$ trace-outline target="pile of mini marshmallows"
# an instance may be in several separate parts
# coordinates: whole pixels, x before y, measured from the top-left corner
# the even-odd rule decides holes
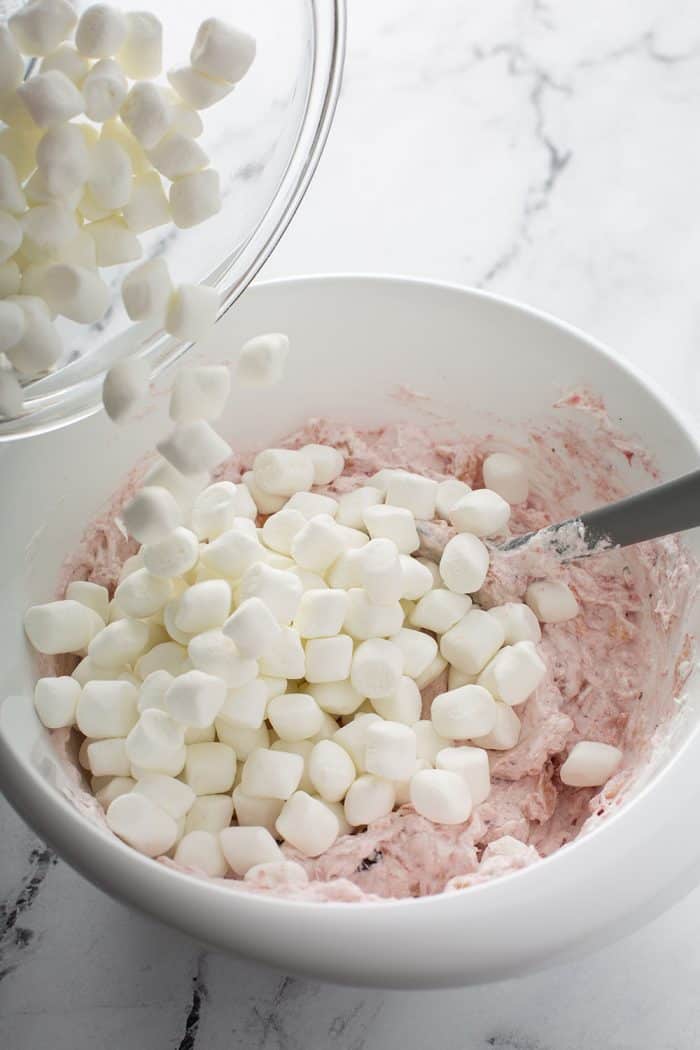
[[[152,82],[162,69],[162,25],[151,12],[125,12],[104,3],[88,7],[78,20],[69,0],[32,0],[0,27],[0,121],[6,124],[0,136],[0,415],[16,415],[22,410],[21,376],[35,376],[53,369],[61,354],[61,340],[53,320],[58,314],[82,325],[101,321],[111,304],[110,290],[99,270],[136,261],[143,255],[139,235],[170,222],[185,229],[216,215],[221,206],[219,177],[197,139],[204,129],[199,113],[228,95],[250,67],[256,51],[254,38],[216,18],[205,19],[197,32],[188,64],[168,71],[169,86]],[[174,288],[163,257],[139,264],[122,282],[122,298],[130,321],[159,321],[172,336],[194,341],[214,322],[219,304],[219,294],[211,287],[187,284]],[[24,81],[25,56],[42,56],[38,74]],[[171,181],[167,195],[161,177]]]
[[[208,474],[231,453],[210,422],[222,412],[227,389],[220,368],[212,365],[180,371],[170,401],[176,428],[158,447],[161,456],[123,512],[124,527],[143,546],[124,566],[114,597],[93,582],[72,582],[64,599],[28,609],[24,625],[31,643],[43,654],[75,653],[83,657],[71,677],[44,677],[36,685],[35,705],[47,728],[76,726],[84,736],[80,757],[111,829],[132,847],[152,857],[170,853],[178,864],[210,874],[256,878],[264,871],[304,881],[304,868],[284,858],[280,840],[309,858],[327,851],[339,836],[378,821],[406,802],[435,824],[461,824],[490,793],[489,752],[514,748],[521,730],[517,710],[535,690],[547,671],[538,650],[541,623],[557,623],[578,615],[577,599],[563,582],[537,581],[527,591],[526,604],[510,603],[484,611],[471,602],[486,578],[490,554],[482,539],[504,532],[513,503],[527,498],[528,480],[518,460],[498,452],[484,460],[485,488],[473,491],[457,478],[440,482],[404,470],[383,469],[362,486],[338,497],[314,490],[331,486],[344,469],[344,456],[335,448],[314,444],[296,450],[273,448],[260,452],[240,483],[209,483]],[[576,745],[561,770],[565,784],[601,785],[618,765],[619,751],[587,741]],[[279,335],[246,343],[238,369],[260,381],[279,374]],[[438,566],[419,557],[417,522],[447,518],[457,529]],[[448,689],[434,698],[430,719],[422,719],[421,692],[448,668]]]

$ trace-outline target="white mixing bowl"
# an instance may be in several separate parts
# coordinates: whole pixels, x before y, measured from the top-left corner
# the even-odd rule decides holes
[[[619,936],[661,911],[697,882],[700,861],[700,837],[687,830],[687,816],[700,806],[697,674],[669,744],[642,790],[591,833],[530,868],[465,892],[420,899],[367,904],[293,902],[239,893],[183,875],[148,860],[86,820],[60,792],[66,778],[34,713],[31,698],[37,665],[22,635],[21,615],[27,604],[52,598],[62,559],[77,546],[82,530],[127,472],[166,430],[166,398],[160,395],[143,420],[117,430],[101,414],[72,427],[0,450],[4,512],[0,524],[0,636],[3,640],[0,695],[0,785],[25,820],[77,870],[110,893],[212,945],[292,971],[355,984],[430,987],[481,982],[519,974],[578,955]],[[321,414],[356,423],[424,418],[425,403],[390,396],[399,382],[433,398],[430,404],[477,433],[494,426],[483,406],[512,421],[514,432],[555,418],[552,402],[581,382],[604,395],[611,417],[629,434],[640,436],[667,478],[699,466],[698,434],[668,401],[632,369],[587,338],[550,318],[481,293],[417,281],[371,277],[312,277],[253,286],[221,322],[199,353],[208,360],[227,359],[248,336],[272,330],[289,332],[293,348],[285,384],[259,394],[235,394],[224,431],[234,445],[263,446],[295,428],[309,416]],[[700,555],[700,536],[688,535],[687,544]],[[698,609],[691,629],[698,633]],[[641,473],[631,484],[644,485]]]

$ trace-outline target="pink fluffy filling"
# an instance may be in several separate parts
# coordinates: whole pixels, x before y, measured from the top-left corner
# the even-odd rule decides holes
[[[522,599],[529,580],[545,573],[568,582],[583,608],[576,620],[544,626],[541,650],[549,669],[545,681],[518,712],[522,720],[521,739],[510,752],[490,752],[492,791],[466,824],[448,827],[428,822],[407,805],[365,829],[342,837],[322,856],[308,860],[286,845],[283,852],[303,865],[311,881],[305,887],[262,876],[255,882],[226,879],[226,883],[244,890],[318,900],[362,900],[412,897],[463,888],[517,870],[562,847],[620,803],[649,759],[656,740],[673,712],[681,658],[687,659],[690,643],[681,633],[693,575],[685,552],[674,537],[564,565],[495,557],[479,600],[485,606]],[[510,527],[513,533],[526,532],[578,512],[582,480],[599,503],[625,494],[624,481],[609,468],[612,454],[623,467],[636,461],[652,472],[644,453],[613,432],[603,414],[596,436],[587,437],[573,426],[532,432],[526,454],[534,481],[528,502],[514,507]],[[495,438],[436,440],[430,428],[401,424],[366,430],[314,419],[282,444],[295,448],[310,441],[333,445],[346,455],[345,472],[327,491],[341,493],[362,484],[381,467],[403,467],[435,478],[458,477],[473,485],[482,485],[481,464],[486,453],[504,445]],[[122,563],[135,550],[116,522],[118,511],[138,483],[141,472],[135,470],[102,515],[90,525],[76,554],[66,564],[59,591],[72,579],[92,579],[114,590]],[[570,748],[581,738],[617,745],[624,753],[622,769],[600,790],[564,787],[557,773]],[[218,477],[237,481],[253,456],[235,455],[218,471]],[[433,696],[447,686],[445,675],[424,692],[424,714]],[[598,413],[603,407],[574,395],[566,404]],[[94,817],[97,804],[81,790],[76,801]],[[56,734],[66,744],[64,730]]]

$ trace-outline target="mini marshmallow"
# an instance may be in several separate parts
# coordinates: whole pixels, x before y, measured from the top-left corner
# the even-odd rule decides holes
[[[35,168],[35,151],[40,135],[39,129],[33,133],[29,133],[22,128],[8,127],[0,130],[0,154],[4,155],[13,166],[20,181],[27,179]]]
[[[187,65],[181,65],[170,69],[167,73],[168,80],[173,89],[185,103],[196,110],[200,110],[208,108],[227,96],[233,89],[233,84],[214,78],[202,73]]]
[[[209,158],[200,145],[193,138],[173,129],[166,133],[160,141],[148,152],[148,156],[154,168],[169,179],[174,179],[200,171],[209,165]]]
[[[378,538],[370,541],[362,550],[362,557],[360,561],[360,580],[370,602],[381,605],[392,605],[402,597],[404,588],[404,578],[398,551],[394,542],[388,539]]]
[[[157,459],[144,476],[144,485],[164,488],[171,492],[181,506],[185,509],[190,508],[196,495],[208,482],[208,475],[185,477],[163,459]]]
[[[222,414],[230,392],[230,372],[225,366],[212,365],[183,368],[176,374],[170,401],[170,417],[175,422],[191,422],[197,419],[215,420]],[[255,511],[250,501],[246,501],[245,510],[237,509],[235,513],[255,517]],[[204,291],[207,298],[212,290],[202,286],[192,286],[197,288],[198,292]],[[179,289],[181,297],[185,285]],[[215,293],[217,307],[219,293]],[[242,486],[236,486],[235,490],[240,490]],[[239,497],[243,498],[243,492],[239,492]]]
[[[478,675],[471,675],[467,674],[455,667],[450,666],[448,674],[448,689],[450,690],[458,688],[464,685],[473,684],[477,684],[478,679]]]
[[[72,673],[72,677],[82,686],[93,680],[114,680],[117,676],[118,672],[113,669],[108,669],[99,667],[88,657],[84,657],[76,667]]]
[[[483,463],[483,474],[485,486],[497,493],[510,504],[518,504],[527,500],[529,492],[529,485],[527,472],[522,462],[512,455],[500,452],[496,452],[486,457]]]
[[[150,374],[150,368],[146,359],[129,357],[112,366],[107,373],[103,382],[102,399],[105,411],[113,422],[121,422],[130,418],[142,404],[148,393]]]
[[[471,609],[459,622],[441,637],[440,650],[443,657],[456,667],[468,674],[479,674],[503,644],[503,630],[499,622],[481,609]]]
[[[90,166],[88,150],[82,133],[77,125],[69,124],[60,124],[48,129],[39,142],[36,151],[37,166],[43,176],[47,192],[53,196],[63,196],[83,185],[88,177]]]
[[[185,668],[185,662],[187,658],[187,651],[180,645],[173,642],[164,642],[154,646],[151,650],[139,658],[134,669],[137,675],[143,679],[156,670],[164,669],[175,675],[180,674]]]
[[[58,70],[66,75],[74,84],[79,85],[90,69],[90,63],[88,59],[78,53],[74,45],[67,43],[62,43],[54,50],[43,58],[40,65],[39,71],[43,73],[53,70]]]
[[[353,719],[348,720],[342,727],[333,733],[332,739],[344,749],[351,757],[358,773],[366,772],[365,761],[366,736],[369,726],[381,720],[376,713],[370,712],[358,711]]]
[[[403,624],[404,614],[400,603],[396,601],[390,605],[375,605],[370,601],[366,591],[360,588],[351,588],[348,592],[348,607],[345,619],[345,630],[355,639],[364,641],[368,639],[386,637],[396,634]]]
[[[29,78],[18,87],[17,92],[38,127],[47,127],[65,122],[82,112],[84,103],[83,96],[73,82],[59,70],[51,70]]]
[[[242,480],[248,489],[260,513],[268,515],[277,512],[285,505],[286,501],[285,496],[279,496],[267,493],[260,487],[255,479],[254,471],[247,471],[242,476]]]
[[[185,834],[178,844],[174,856],[174,862],[184,868],[200,871],[210,877],[224,877],[229,866],[220,846],[218,835],[206,830],[195,830]]]
[[[237,688],[229,690],[225,703],[221,711],[221,718],[237,729],[257,731],[262,727],[265,717],[269,696],[265,683],[257,678]],[[262,742],[258,742],[257,746],[262,746]]]
[[[298,510],[291,509],[287,506],[269,517],[263,525],[262,538],[267,547],[277,552],[287,555],[291,553],[292,542],[297,533],[303,528],[307,520]]]
[[[271,725],[281,740],[294,742],[308,739],[315,736],[321,728],[322,720],[321,711],[313,697],[304,693],[281,695],[269,701],[267,715]]]
[[[109,593],[107,588],[90,581],[77,580],[71,582],[66,589],[66,598],[78,601],[92,609],[106,622],[109,614]]]
[[[98,3],[92,5],[85,10],[78,21],[75,33],[76,46],[79,53],[91,58],[103,58],[115,55],[124,43],[127,32],[126,18],[123,12],[112,6]]]
[[[253,473],[256,483],[263,491],[272,495],[287,496],[310,489],[314,481],[314,468],[311,460],[298,451],[286,449],[268,449],[261,452],[256,456],[253,467]]]
[[[13,347],[6,350],[7,356],[18,371],[27,374],[40,373],[51,369],[61,355],[61,343],[58,333],[51,322],[47,306],[41,298],[28,295],[9,296],[7,301],[18,305],[24,314],[25,325],[22,337]]]
[[[205,420],[197,420],[190,423],[178,424],[170,436],[157,444],[158,451],[175,469],[186,475],[193,475],[212,470],[231,454],[231,448]]]
[[[71,4],[65,0],[32,0],[9,18],[8,22],[9,28],[20,50],[26,55],[36,56],[49,54],[70,34],[76,24],[77,17]]]
[[[386,504],[404,508],[410,511],[415,518],[431,520],[435,515],[437,488],[437,482],[419,475],[401,471],[396,471],[388,479],[386,494]]]
[[[80,218],[90,221],[97,221],[109,217],[111,213],[109,209],[97,204],[89,186],[86,185],[77,207]]]
[[[302,791],[296,791],[284,805],[276,822],[276,829],[281,836],[304,856],[317,857],[331,847],[337,838],[340,830],[338,821],[335,815],[324,803]]]
[[[283,627],[277,637],[266,648],[260,659],[260,670],[262,674],[270,677],[285,678],[295,680],[303,678],[305,674],[305,653],[298,632],[290,627]]]
[[[331,740],[323,740],[314,744],[309,760],[309,777],[314,788],[325,801],[334,802],[342,801],[355,778],[356,772],[352,759],[343,747]]]
[[[392,540],[396,545],[400,553],[409,554],[418,549],[420,542],[416,528],[413,514],[405,508],[381,505],[367,507],[363,513],[363,520],[371,538],[386,538]]]
[[[127,93],[128,87],[126,78],[120,66],[112,58],[103,58],[94,65],[81,84],[81,88],[85,102],[85,112],[88,118],[96,122],[103,122],[112,118],[118,113]]]
[[[72,677],[65,676],[40,678],[36,684],[34,694],[34,705],[42,724],[48,728],[53,729],[72,726],[75,721],[76,709],[82,692],[80,684]]]
[[[464,823],[469,818],[472,808],[472,801],[469,787],[465,779],[457,773],[442,769],[425,769],[414,774],[410,783],[410,800],[418,813],[432,822],[451,825]]]
[[[446,545],[439,563],[440,574],[447,588],[459,594],[473,593],[480,589],[486,577],[489,565],[489,551],[480,539],[468,532],[451,538]]]
[[[413,626],[434,632],[438,634],[444,634],[460,620],[470,610],[472,603],[470,596],[458,594],[443,588],[437,588],[432,590],[420,599],[410,615],[410,622]]]
[[[0,94],[0,120],[20,133],[24,131],[35,137],[38,129],[17,92],[12,87],[9,94]],[[2,32],[0,28],[0,55],[2,51]],[[0,84],[5,73],[4,68],[0,73]],[[22,60],[22,76],[24,73],[24,64]],[[7,32],[7,27],[3,25],[5,32]],[[14,72],[10,69],[11,78]]]
[[[349,680],[322,683],[310,683],[306,689],[314,698],[322,710],[332,715],[346,715],[353,714],[363,703],[365,698],[356,691]]]
[[[98,206],[110,212],[127,204],[131,195],[133,168],[131,160],[126,150],[114,139],[101,139],[90,149],[90,171],[87,184],[94,201]]]
[[[431,766],[435,765],[437,754],[449,746],[449,740],[438,734],[433,724],[430,720],[421,719],[412,726],[416,739],[417,758],[426,762]]]
[[[440,694],[434,698],[431,707],[431,719],[437,733],[445,738],[455,740],[469,739],[486,735],[494,728],[496,721],[496,704],[488,690],[479,685],[467,685]]]
[[[73,600],[61,600],[31,607],[24,613],[24,629],[31,643],[37,651],[49,655],[77,652],[87,647],[90,641],[104,625],[100,617],[91,609],[83,604]]]
[[[150,772],[157,772],[175,777],[183,770],[186,758],[186,749],[184,745],[184,727],[164,711],[154,708],[149,708],[142,712],[137,722],[128,734],[126,741],[126,749],[132,764]],[[89,683],[86,689],[106,683]],[[195,747],[204,745],[191,745]]]
[[[402,554],[399,558],[402,576],[401,600],[417,601],[430,591],[435,584],[435,579],[432,570],[413,556]]]
[[[320,515],[327,515],[335,518],[338,510],[338,502],[334,497],[314,492],[302,491],[293,494],[287,502],[284,508],[301,514],[307,521]]]
[[[301,637],[306,639],[323,638],[331,638],[341,632],[349,604],[348,594],[343,590],[327,588],[316,590],[312,589],[303,593],[295,616],[294,625]]]
[[[70,219],[64,220],[64,224],[75,219],[73,213],[80,203],[84,190],[83,182],[59,195],[53,195],[47,185],[47,169],[37,169],[24,184],[24,193],[30,206],[41,204],[59,204],[64,210],[63,214],[67,213]],[[35,236],[40,242],[26,238],[21,249],[21,258],[28,263],[40,264],[46,261],[47,256],[57,256],[56,248],[60,247],[61,260],[70,261],[66,253],[69,249],[67,240],[58,241],[52,230],[45,237],[41,230],[35,230]],[[71,242],[75,239],[77,227],[70,226]],[[57,129],[65,126],[57,124]],[[36,148],[42,144],[40,139]],[[57,130],[50,127],[49,131]]]
[[[470,486],[464,482],[454,478],[450,478],[438,484],[436,496],[436,515],[441,518],[449,520],[452,511],[461,498],[471,492]]]
[[[170,186],[169,200],[173,221],[179,228],[189,228],[205,221],[221,211],[221,194],[219,173],[210,168],[177,178]]]
[[[127,76],[133,80],[148,80],[157,77],[162,69],[162,24],[155,15],[147,11],[135,11],[125,13],[126,34],[117,55],[119,62]]]
[[[166,310],[165,329],[172,335],[182,340],[194,341],[200,338],[214,325],[220,303],[220,296],[217,290],[206,285],[182,284],[177,287],[171,296]]]
[[[257,661],[243,654],[230,638],[225,635],[222,630],[214,629],[199,633],[188,642],[188,653],[192,664],[198,669],[221,678],[229,689],[235,689],[244,686],[256,678],[258,670]]]
[[[182,512],[173,495],[166,489],[156,486],[145,486],[123,507],[122,516],[127,532],[139,542],[145,544],[158,542],[170,533],[175,528],[181,524]]]
[[[509,750],[518,743],[521,726],[520,720],[513,709],[504,703],[496,702],[496,720],[493,729],[484,736],[472,738],[472,743],[488,750]]]
[[[153,149],[168,131],[172,120],[172,112],[166,95],[160,87],[145,81],[137,81],[131,88],[120,110],[121,119],[135,138],[145,150]]]
[[[108,267],[138,260],[142,254],[142,247],[136,235],[129,229],[121,218],[113,217],[90,223],[86,228],[95,245],[95,254],[97,265],[101,267]]]
[[[231,747],[218,742],[193,744],[188,746],[183,777],[185,781],[197,795],[221,794],[232,789],[236,771],[236,754]]]
[[[532,583],[528,586],[525,597],[526,602],[539,621],[543,623],[557,623],[564,622],[575,617],[580,611],[579,605],[572,591],[564,582],[552,580],[540,580]]]
[[[189,786],[172,777],[156,773],[147,774],[139,780],[134,789],[135,792],[148,798],[171,816],[174,820],[180,820],[190,811],[196,800],[196,796]]]
[[[560,778],[564,784],[574,787],[598,787],[604,785],[620,766],[623,756],[621,750],[614,746],[603,743],[590,741],[579,741],[574,746],[560,769]]]
[[[111,680],[104,681],[96,680],[89,682],[84,686],[76,707],[76,722],[80,730],[85,736],[95,739],[114,737],[125,738],[137,722],[137,703],[138,693],[135,687],[128,682]]]
[[[133,269],[125,278],[122,284],[122,295],[127,314],[132,321],[147,320],[163,316],[172,292],[172,285],[166,262],[162,257],[148,261]]]
[[[226,685],[221,679],[198,670],[193,670],[176,677],[169,687],[164,698],[166,710],[177,721],[196,728],[205,728],[211,724],[220,712],[226,698]]]
[[[362,548],[346,550],[331,567],[327,575],[328,585],[334,588],[349,590],[355,588],[361,588],[362,578],[361,570],[362,558]]]
[[[535,690],[546,675],[546,665],[536,650],[534,643],[530,641],[522,641],[501,649],[479,675],[479,684],[487,688],[494,698],[513,706],[523,703]]]
[[[377,506],[383,503],[384,495],[379,489],[372,486],[363,486],[340,496],[338,502],[338,508],[336,519],[339,524],[358,529],[364,529],[364,512],[371,507]]]
[[[143,559],[145,567],[152,576],[170,578],[180,576],[187,572],[195,566],[199,558],[199,541],[193,532],[180,525],[160,541],[143,546]]]
[[[540,626],[537,618],[529,606],[523,603],[510,602],[503,605],[494,607],[488,610],[489,615],[497,619],[503,629],[505,644],[512,645],[521,641],[530,641],[539,644],[542,636]]]
[[[403,672],[404,657],[401,649],[392,642],[376,638],[372,638],[361,643],[356,649],[353,657],[350,677],[354,688],[366,698],[375,699],[393,695],[397,689]]]
[[[205,547],[201,553],[201,563],[211,571],[234,580],[239,580],[250,566],[264,559],[265,551],[257,539],[237,529],[233,528],[219,536]]]
[[[191,513],[191,527],[200,540],[213,539],[233,529],[236,519],[243,517],[253,520],[256,516],[256,509],[248,491],[245,486],[226,481],[221,481],[207,487],[195,498]]]
[[[7,157],[0,153],[0,207],[3,211],[18,214],[22,213],[26,207],[26,201],[15,168]]]
[[[22,81],[24,74],[24,62],[18,47],[8,26],[4,23],[0,28],[0,97],[7,96],[17,88]]]
[[[139,620],[126,616],[121,619],[107,625],[90,640],[88,647],[88,656],[97,667],[116,670],[128,664],[134,664],[147,647],[149,639],[148,625]]]
[[[329,484],[342,474],[345,463],[344,455],[333,447],[320,444],[310,444],[302,447],[299,451],[310,459],[314,468],[314,485],[322,486]]]
[[[233,799],[228,795],[207,795],[196,797],[186,816],[185,825],[185,833],[188,834],[194,831],[206,831],[216,834],[230,825],[233,815]]]
[[[240,587],[240,600],[242,604],[247,598],[257,597],[263,602],[281,625],[286,626],[290,624],[297,613],[302,598],[302,588],[298,577],[283,569],[277,569],[258,561],[247,569],[242,579]]]
[[[175,820],[146,796],[133,792],[119,796],[111,802],[106,814],[107,823],[112,831],[135,849],[152,858],[167,853],[176,841],[178,828]]]
[[[395,802],[395,790],[393,785],[389,780],[370,774],[364,774],[357,778],[350,787],[345,797],[344,808],[345,815],[349,824],[354,827],[373,823],[392,812]]]
[[[252,752],[245,763],[241,783],[242,792],[255,798],[287,800],[296,791],[304,770],[304,761],[301,756],[290,752],[276,751],[261,748]]]
[[[166,670],[160,669],[148,674],[141,684],[138,702],[138,708],[139,714],[150,708],[166,711],[165,702],[165,694],[174,680],[174,676]]]
[[[130,159],[133,171],[135,176],[142,176],[149,172],[154,176],[158,173],[153,172],[152,167],[141,144],[137,140],[120,118],[116,117],[103,123],[99,135],[99,140],[116,142],[122,147]],[[90,125],[81,125],[81,130],[90,129]],[[98,218],[106,216],[86,216],[89,217]],[[89,141],[89,145],[95,144]],[[135,183],[131,194],[135,188]]]
[[[22,227],[15,217],[7,212],[0,212],[0,262],[5,262],[15,253],[20,246],[23,236],[23,231]]]
[[[22,388],[14,372],[6,368],[0,368],[0,418],[4,417],[11,418],[21,414],[23,406],[23,395]],[[0,325],[2,322],[2,311],[0,311]]]
[[[234,642],[242,654],[256,660],[281,632],[280,624],[266,603],[259,596],[252,596],[242,601],[238,608],[225,622],[222,629],[224,634]]]
[[[81,324],[92,324],[102,319],[108,310],[110,302],[110,292],[108,287],[95,272],[87,268],[63,263],[57,263],[46,268],[40,283],[41,295],[55,312]]]
[[[409,779],[414,770],[416,761],[416,739],[414,731],[408,726],[398,722],[379,720],[368,727],[365,738],[365,764],[368,772],[392,780],[403,781]]]
[[[250,339],[242,346],[236,366],[236,379],[242,387],[259,387],[268,386],[281,382],[284,375],[284,368],[289,349],[289,339],[285,334],[271,333]]]
[[[309,683],[325,683],[346,680],[350,673],[353,656],[353,643],[351,638],[346,635],[338,635],[333,637],[311,639],[307,642],[305,652],[305,677]]]
[[[175,624],[183,632],[194,634],[221,626],[230,614],[231,594],[230,586],[226,581],[217,579],[197,583],[190,587],[180,596],[178,609],[175,618]]]
[[[200,25],[191,50],[190,59],[192,68],[205,75],[234,84],[241,80],[251,66],[256,53],[256,43],[253,37],[218,18],[208,18]]]
[[[480,537],[492,536],[503,531],[510,517],[510,506],[501,496],[489,489],[485,488],[471,491],[460,499],[451,510],[448,518],[460,533],[467,533]]]
[[[258,864],[283,861],[283,854],[267,828],[250,826],[224,828],[219,835],[220,844],[227,862],[235,873],[240,876],[244,876],[250,868]]]
[[[403,652],[404,674],[414,679],[418,679],[434,659],[437,654],[437,642],[429,635],[422,632],[402,627],[395,635],[391,636],[391,641]]]
[[[422,700],[419,688],[414,680],[406,675],[403,675],[395,692],[391,697],[375,698],[372,702],[373,708],[381,717],[389,721],[411,726],[420,719],[422,708]]]
[[[164,191],[160,177],[157,172],[150,171],[136,174],[132,183],[130,199],[122,207],[123,218],[129,230],[137,235],[170,222],[171,217],[169,203]],[[167,295],[157,300],[158,308],[153,313],[163,314],[172,290],[172,286],[168,275]],[[159,262],[167,275],[167,265],[164,259],[156,258],[143,265],[150,266]],[[124,281],[122,291],[128,279],[133,276],[133,270]],[[131,319],[143,319],[152,315],[148,314],[143,317],[134,317]]]
[[[343,551],[344,547],[342,536],[333,518],[328,515],[318,515],[305,523],[293,539],[291,547],[292,558],[302,567],[320,573],[328,569]]]
[[[490,795],[490,771],[488,754],[484,749],[467,746],[445,748],[438,753],[435,762],[436,768],[450,771],[458,774],[464,778],[469,788],[472,800],[474,806],[481,804]]]
[[[0,301],[0,353],[10,349],[18,343],[24,334],[26,323],[24,313],[16,303]],[[2,217],[0,213],[0,237],[2,234]]]
[[[88,756],[91,772],[96,776],[128,776],[131,768],[130,761],[125,749],[125,743],[124,739],[111,738],[107,739],[92,741],[87,748]]]
[[[130,793],[136,782],[134,779],[129,776],[123,777],[94,777],[91,781],[91,787],[96,799],[105,812],[109,807],[112,801],[122,795]]]

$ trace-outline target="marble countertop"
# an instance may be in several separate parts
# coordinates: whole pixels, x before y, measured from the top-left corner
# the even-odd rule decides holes
[[[700,95],[700,21],[693,0],[587,0],[504,0],[497,4],[440,0],[351,0],[347,70],[336,123],[309,195],[262,276],[334,271],[400,272],[474,285],[526,301],[582,327],[638,363],[695,415],[700,408],[698,261],[700,254],[700,141],[697,118]],[[694,1050],[700,1039],[700,891],[627,940],[580,962],[519,981],[460,991],[408,993],[344,989],[286,977],[211,952],[108,899],[55,858],[4,804],[0,803],[0,1045],[6,1050],[233,1050],[418,1050],[430,1043],[444,1050],[638,1050]]]

